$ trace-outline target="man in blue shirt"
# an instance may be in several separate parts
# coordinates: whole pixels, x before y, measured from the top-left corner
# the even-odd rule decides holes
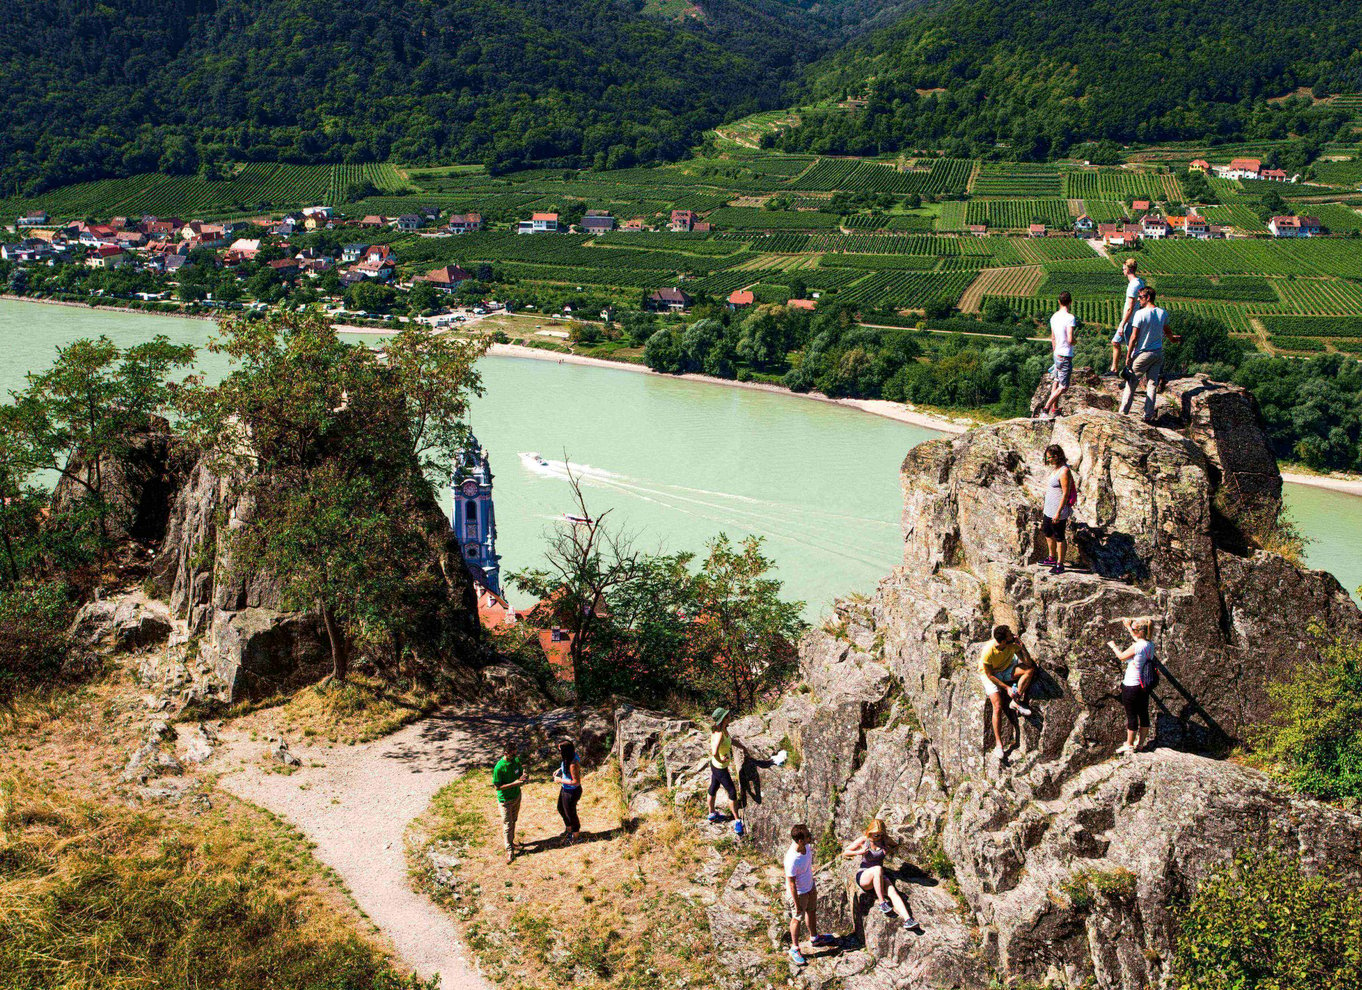
[[[1163,351],[1168,315],[1165,309],[1155,306],[1156,292],[1150,286],[1139,290],[1140,309],[1132,316],[1123,375],[1125,383],[1121,407],[1121,414],[1127,414],[1132,406],[1137,385],[1142,377],[1146,384],[1146,398],[1144,408],[1144,422],[1153,424],[1155,417],[1155,400],[1163,366]]]

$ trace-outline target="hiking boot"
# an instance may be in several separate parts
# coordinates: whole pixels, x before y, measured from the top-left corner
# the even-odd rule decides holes
[[[912,929],[922,927],[911,915],[909,918],[905,919],[903,923],[905,927]]]
[[[1112,371],[1108,370],[1110,371],[1103,372],[1101,376],[1103,378],[1113,378],[1120,377],[1120,373],[1116,371]]]
[[[745,826],[741,820],[734,820],[734,831],[737,836],[742,837],[745,833]]]
[[[1058,563],[1057,559],[1052,557],[1048,557],[1043,559],[1039,562],[1039,566],[1048,568],[1056,566]]]
[[[716,812],[710,812],[708,815],[706,820],[710,823],[717,823],[724,820],[724,816]]]
[[[893,915],[893,907],[891,902],[887,901],[880,902],[879,908],[884,915]]]
[[[788,955],[791,961],[797,966],[806,966],[806,960],[797,947],[793,946],[788,951]]]
[[[830,946],[836,944],[836,939],[833,935],[827,934],[820,934],[812,937],[811,944],[816,947]]]
[[[1067,571],[1063,563],[1058,563],[1051,568],[1050,573],[1054,575],[1062,575]]]

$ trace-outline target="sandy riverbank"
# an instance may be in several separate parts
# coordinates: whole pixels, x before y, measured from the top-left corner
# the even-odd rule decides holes
[[[127,313],[136,315],[169,317],[180,319],[191,319],[213,321],[218,319],[218,315],[204,314],[176,313],[149,311],[128,306],[101,305],[96,306],[76,301],[39,298],[0,293],[0,300],[58,306],[72,307],[101,312]]]
[[[767,392],[843,406],[933,431],[956,434],[963,433],[977,422],[962,417],[957,419],[922,412],[902,404],[884,400],[834,398],[818,393],[797,393],[781,386],[759,382],[745,382],[698,374],[686,374],[667,377],[722,386]],[[489,350],[491,355],[550,361],[566,364],[578,364],[644,374],[657,374],[644,365],[539,349],[516,344],[492,344]]]
[[[1330,490],[1355,496],[1362,497],[1362,479],[1352,476],[1341,476],[1321,475],[1282,471],[1282,479],[1288,483]]]

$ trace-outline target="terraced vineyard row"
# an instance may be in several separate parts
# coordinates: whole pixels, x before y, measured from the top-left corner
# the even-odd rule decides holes
[[[1362,315],[1362,287],[1356,283],[1330,279],[1299,279],[1277,279],[1274,283],[1282,298],[1282,304],[1277,308],[1286,313],[1347,316]]]
[[[1300,337],[1335,338],[1362,338],[1362,316],[1338,317],[1319,317],[1284,315],[1263,315],[1258,318],[1271,337],[1275,338],[1280,335]]]
[[[1165,203],[1182,201],[1182,192],[1174,175],[1167,173],[1155,173],[1118,170],[1103,170],[1098,173],[1098,198],[1122,201],[1133,198],[1138,198]]]
[[[970,200],[967,207],[966,219],[969,224],[986,223],[990,228],[1015,230],[1024,229],[1034,222],[1040,222],[1052,227],[1068,229],[1072,221],[1066,201],[1059,199],[999,199],[995,200]]]
[[[990,164],[982,166],[970,192],[977,196],[1009,196],[1043,198],[1058,198],[1063,196],[1063,178],[1059,169],[1052,166],[1027,164]]]
[[[919,309],[942,299],[954,305],[973,279],[973,274],[965,272],[883,272],[874,274],[839,292],[838,298],[849,303],[904,309]]]
[[[807,250],[827,253],[842,252],[872,254],[905,254],[950,256],[961,255],[987,256],[991,251],[983,239],[917,235],[822,234],[811,237]]]
[[[1121,307],[1116,297],[1105,296],[1090,298],[1075,298],[1072,311],[1082,323],[1111,327],[1120,319]],[[1038,296],[1024,299],[997,297],[1020,315],[1045,321],[1058,309],[1058,298]],[[986,306],[991,296],[983,296],[981,307]]]
[[[719,228],[731,230],[812,230],[836,228],[840,225],[840,218],[836,214],[807,211],[784,211],[768,210],[749,207],[723,207],[713,211],[708,219]]]
[[[963,192],[973,162],[959,159],[934,159],[927,168],[915,167],[905,170],[891,164],[850,159],[824,158],[789,184],[790,189],[814,191],[886,192],[901,195],[910,193],[927,194],[932,193]]]
[[[933,255],[881,255],[841,253],[820,256],[819,267],[847,267],[865,270],[933,270],[937,268],[940,259]]]

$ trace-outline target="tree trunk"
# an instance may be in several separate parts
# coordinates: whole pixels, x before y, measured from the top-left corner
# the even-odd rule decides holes
[[[348,670],[348,654],[343,632],[331,608],[323,603],[321,610],[331,649],[333,665],[333,679],[341,683],[345,680]]]

